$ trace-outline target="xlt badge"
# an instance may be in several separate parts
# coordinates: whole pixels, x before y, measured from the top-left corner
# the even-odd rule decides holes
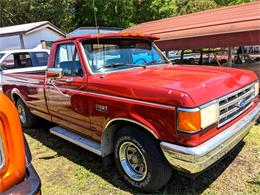
[[[108,111],[107,106],[96,104],[96,109],[97,111],[107,113]]]

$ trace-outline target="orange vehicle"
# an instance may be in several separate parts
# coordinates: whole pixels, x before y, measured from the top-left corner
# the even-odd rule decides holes
[[[0,194],[40,194],[40,189],[41,185],[39,177],[31,163],[31,156],[29,148],[27,143],[23,135],[20,123],[18,114],[16,109],[12,102],[4,95],[0,92]]]

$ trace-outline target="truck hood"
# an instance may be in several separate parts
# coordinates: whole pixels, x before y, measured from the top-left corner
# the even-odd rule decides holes
[[[112,87],[114,85],[118,85],[113,90],[109,90],[110,92],[120,90],[119,94],[112,94],[115,95],[125,96],[130,98],[146,100],[173,105],[177,102],[171,101],[169,95],[175,98],[177,94],[181,97],[188,96],[191,100],[190,102],[180,106],[192,107],[201,105],[225,95],[245,86],[257,80],[256,74],[250,71],[224,67],[180,65],[162,65],[160,66],[148,66],[145,68],[137,68],[120,71],[115,72],[103,75],[103,84],[106,85],[106,90]],[[144,94],[153,94],[153,96],[164,95],[164,97],[151,99],[152,98]],[[132,94],[127,92],[132,91]],[[167,93],[167,99],[165,96]]]

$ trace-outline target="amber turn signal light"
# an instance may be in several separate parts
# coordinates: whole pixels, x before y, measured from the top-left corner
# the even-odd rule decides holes
[[[194,112],[190,112],[180,111],[179,109],[178,114],[178,130],[186,132],[191,133],[198,131],[201,129],[201,118],[200,111]]]

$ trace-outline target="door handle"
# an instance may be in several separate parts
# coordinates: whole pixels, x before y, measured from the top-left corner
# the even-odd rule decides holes
[[[50,83],[60,94],[66,97],[70,97],[71,96],[64,93],[55,85],[55,81],[53,80],[51,80]]]
[[[68,78],[64,81],[67,82],[72,82],[73,80],[73,78]]]

